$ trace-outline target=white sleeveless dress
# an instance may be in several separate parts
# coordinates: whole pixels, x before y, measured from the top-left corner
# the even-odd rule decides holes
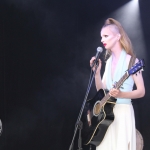
[[[102,142],[96,148],[96,150],[136,150],[136,135],[135,122],[133,106],[132,107],[131,99],[122,99],[118,98],[113,110],[114,112],[115,118],[111,125],[109,127]],[[126,60],[126,52],[123,50],[122,50],[116,70],[115,70],[113,79],[112,80],[111,73],[111,67],[112,57],[111,57],[107,60],[105,72],[106,85],[108,90],[110,90],[115,81],[119,81],[121,78],[125,73],[125,72],[128,68],[128,64]],[[134,83],[134,82],[131,76],[123,83],[123,84],[120,89],[122,91],[132,91]]]

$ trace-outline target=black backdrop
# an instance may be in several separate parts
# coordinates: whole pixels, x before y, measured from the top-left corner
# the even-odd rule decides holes
[[[89,60],[96,52],[96,47],[101,46],[99,32],[103,21],[114,11],[129,1],[127,0],[113,0],[106,0],[102,2],[99,0],[64,1],[58,0],[53,1],[43,0],[1,0],[0,3],[0,79],[1,92],[0,97],[0,118],[3,124],[3,132],[0,138],[0,150],[30,150],[34,149],[39,150],[46,150],[51,149],[57,150],[61,149],[68,150],[73,136],[73,132],[76,120],[83,101],[87,86],[90,73]],[[150,73],[149,68],[150,61],[145,57],[146,67],[143,73],[146,90],[146,94],[144,98],[136,100],[132,103],[135,109],[136,124],[138,129],[142,134],[144,139],[144,150],[149,150],[150,144],[149,142],[150,134],[149,126],[150,122],[149,96],[150,82],[149,77]],[[150,12],[148,0],[140,1],[140,7],[142,24],[144,35],[147,58],[149,54],[150,24],[149,16]],[[91,98],[96,91],[93,83],[89,96]]]

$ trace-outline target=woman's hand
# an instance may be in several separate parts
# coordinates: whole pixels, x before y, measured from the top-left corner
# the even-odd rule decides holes
[[[113,88],[109,91],[109,95],[115,98],[119,98],[121,93],[122,92],[118,89]]]
[[[99,65],[98,65],[96,73],[100,72],[102,64],[101,60],[99,58],[98,62],[99,60]],[[95,60],[95,57],[92,57],[90,61],[90,66],[92,67],[93,64]],[[95,66],[97,65],[93,66],[92,70],[94,71],[95,70]]]

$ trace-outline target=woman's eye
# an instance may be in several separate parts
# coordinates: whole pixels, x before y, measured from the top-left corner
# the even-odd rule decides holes
[[[104,35],[104,37],[108,37],[108,35]]]

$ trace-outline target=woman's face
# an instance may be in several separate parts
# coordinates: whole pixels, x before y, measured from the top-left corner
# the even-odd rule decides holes
[[[101,41],[106,49],[110,50],[113,49],[113,48],[118,41],[119,39],[118,35],[119,35],[115,30],[113,26],[107,26],[103,28],[102,27],[101,34]]]

